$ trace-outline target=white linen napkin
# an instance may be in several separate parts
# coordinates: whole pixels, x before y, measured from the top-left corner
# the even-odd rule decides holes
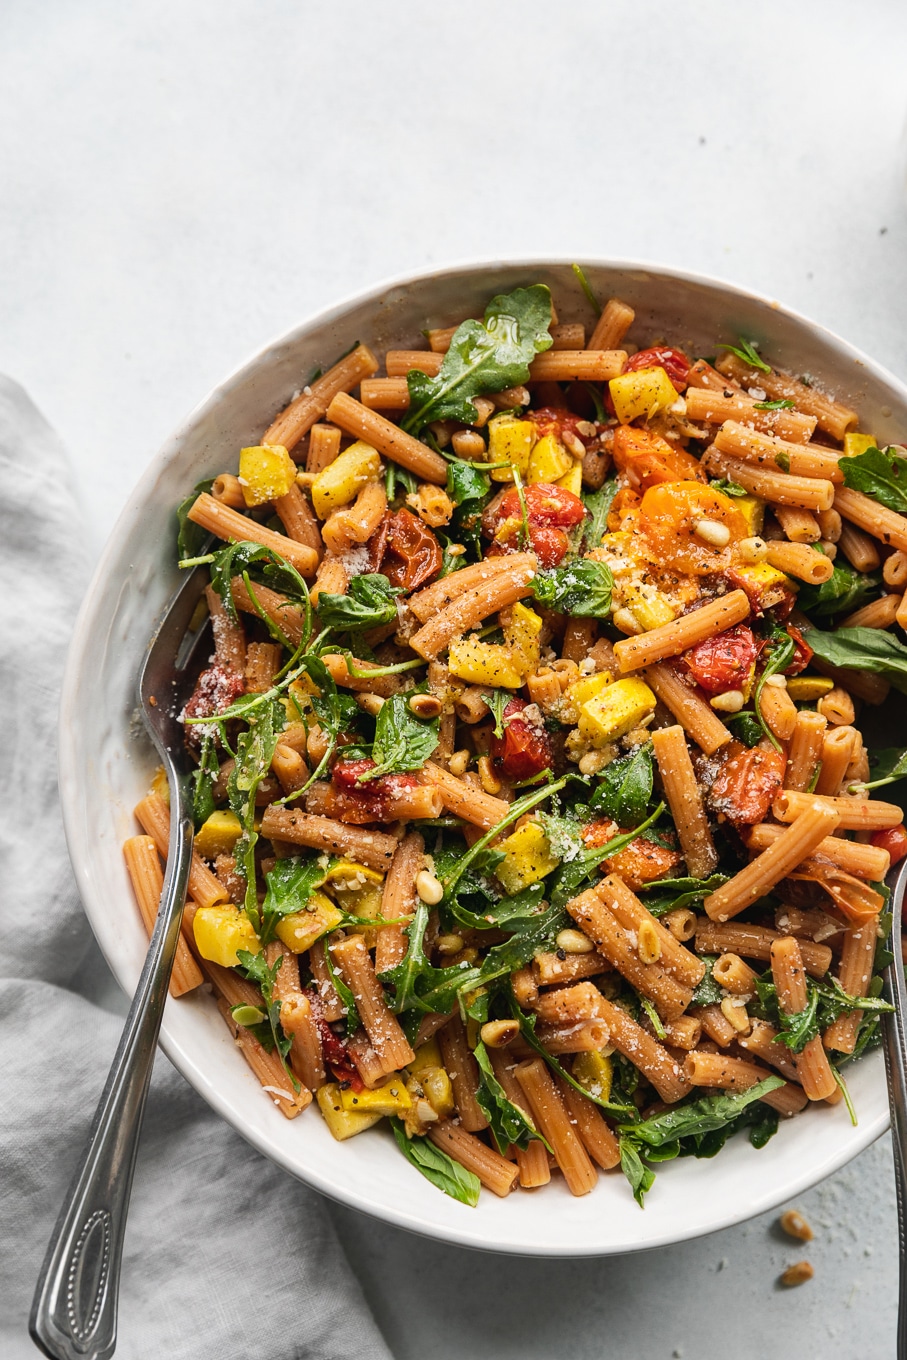
[[[0,721],[3,795],[0,804],[0,1195],[0,1354],[7,1360],[37,1355],[26,1330],[34,1284],[67,1184],[78,1160],[118,1037],[122,1021],[93,1000],[91,978],[104,980],[104,969],[78,900],[64,841],[57,796],[55,734],[61,675],[68,637],[88,572],[81,523],[62,445],[21,388],[0,376]],[[216,1116],[159,1053],[148,1105],[125,1244],[117,1355],[130,1360],[391,1360],[319,1198],[260,1156]]]

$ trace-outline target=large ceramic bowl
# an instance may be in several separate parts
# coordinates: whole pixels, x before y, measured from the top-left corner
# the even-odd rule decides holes
[[[132,994],[147,945],[123,865],[121,842],[136,831],[130,810],[145,791],[155,762],[136,710],[136,675],[150,636],[177,582],[174,547],[174,507],[197,481],[234,466],[240,447],[252,444],[308,376],[361,340],[377,350],[424,345],[421,330],[480,313],[490,296],[539,280],[551,286],[561,321],[594,319],[567,262],[525,261],[463,265],[387,283],[324,312],[252,357],[210,394],[166,443],[132,494],[114,530],[81,611],[68,661],[60,732],[62,797],[69,845],[86,911],[105,957],[125,991]],[[713,1162],[687,1159],[662,1166],[645,1210],[637,1208],[621,1175],[603,1176],[592,1195],[574,1200],[558,1179],[541,1193],[518,1193],[502,1201],[486,1192],[473,1210],[432,1188],[398,1153],[390,1136],[376,1131],[339,1145],[313,1110],[288,1123],[267,1099],[236,1049],[209,995],[167,1001],[160,1042],[168,1056],[211,1106],[267,1157],[321,1192],[398,1226],[475,1248],[544,1256],[624,1253],[698,1236],[772,1208],[839,1168],[887,1129],[888,1112],[881,1054],[874,1053],[847,1073],[860,1121],[853,1129],[843,1107],[820,1106],[786,1125],[762,1152],[737,1137]],[[781,365],[808,372],[860,410],[864,428],[893,443],[907,432],[907,388],[835,335],[771,302],[716,281],[637,263],[584,263],[598,297],[620,296],[636,309],[635,337],[663,337],[695,353],[712,353],[716,342],[751,336]]]

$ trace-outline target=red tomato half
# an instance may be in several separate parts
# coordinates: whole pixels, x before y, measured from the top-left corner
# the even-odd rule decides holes
[[[813,651],[804,638],[800,630],[793,625],[787,624],[786,631],[794,642],[795,646],[795,655],[789,666],[785,669],[784,674],[788,676],[796,676],[806,669],[813,655]]]
[[[386,547],[381,569],[392,585],[408,590],[414,590],[428,582],[440,570],[442,563],[442,549],[436,537],[422,522],[419,518],[406,509],[401,509],[387,516],[387,532]]]
[[[585,418],[565,408],[546,406],[527,412],[527,417],[536,427],[539,438],[551,432],[560,438],[564,432],[569,432],[586,445],[596,436],[581,434],[577,429],[577,425],[589,425]]]
[[[586,512],[581,499],[565,488],[543,483],[532,483],[524,488],[529,538],[528,548],[535,552],[543,568],[557,566],[566,554],[569,544],[565,530],[583,522]],[[515,487],[504,495],[490,521],[483,521],[484,532],[494,534],[488,555],[493,556],[523,551],[523,525],[519,494]]]
[[[531,778],[552,765],[553,755],[550,739],[546,731],[522,720],[518,716],[527,706],[526,700],[515,698],[508,702],[503,711],[503,737],[492,736],[491,751],[493,763],[508,779],[518,782]]]
[[[892,867],[907,855],[907,831],[903,823],[895,827],[879,830],[873,833],[871,840],[871,844],[889,851]]]
[[[681,391],[687,386],[690,361],[682,351],[668,347],[656,346],[638,352],[629,358],[626,364],[625,372],[654,367],[664,368],[673,386]]]
[[[707,639],[685,653],[684,659],[688,668],[696,681],[707,693],[717,695],[733,689],[740,689],[750,677],[754,663],[758,654],[759,646],[751,629],[742,623],[712,638]]]

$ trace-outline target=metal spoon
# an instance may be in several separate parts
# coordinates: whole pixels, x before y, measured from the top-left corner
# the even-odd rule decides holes
[[[29,1324],[32,1339],[51,1360],[103,1360],[115,1350],[119,1279],[123,1241],[145,1103],[187,888],[194,834],[186,787],[190,764],[185,752],[182,727],[177,720],[189,681],[197,673],[201,639],[210,640],[207,628],[186,634],[206,579],[205,571],[196,567],[174,596],[152,641],[139,677],[139,698],[144,721],[164,765],[169,782],[171,809],[169,851],[160,907],[142,972],[79,1166],[73,1178],[48,1247],[35,1292]]]
[[[907,1360],[907,1204],[904,1197],[907,1192],[907,1032],[904,1027],[907,1016],[907,986],[902,955],[902,916],[904,896],[907,889],[907,860],[903,860],[898,870],[889,876],[889,885],[892,891],[890,906],[893,917],[890,947],[895,957],[884,973],[888,999],[896,1006],[896,1011],[883,1016],[883,1036],[891,1115],[899,1237],[899,1301],[896,1360]]]

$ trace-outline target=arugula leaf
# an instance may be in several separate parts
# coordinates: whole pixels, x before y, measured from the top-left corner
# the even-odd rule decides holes
[[[763,690],[768,679],[773,675],[784,671],[793,659],[796,651],[796,644],[786,630],[775,626],[772,631],[763,652],[765,663],[754,691],[753,698],[755,716],[764,733],[776,750],[781,751],[781,746],[762,715],[760,701]]]
[[[802,1011],[792,1014],[787,1013],[779,1007],[780,1032],[777,1038],[794,1053],[800,1053],[809,1041],[818,1034],[817,1016],[820,994],[817,988],[807,988],[807,1005]]]
[[[437,748],[439,737],[439,719],[424,721],[416,718],[409,708],[405,694],[395,694],[385,701],[378,714],[372,756],[377,765],[359,778],[358,782],[364,783],[390,773],[404,772],[421,768]]]
[[[886,507],[900,513],[907,512],[907,459],[890,449],[883,450],[873,447],[854,457],[842,457],[839,461],[839,466],[843,474],[845,486],[862,492]]]
[[[581,266],[574,262],[571,267],[574,274],[587,300],[597,315],[600,315],[602,308],[595,295]]]
[[[299,1092],[300,1084],[287,1065],[286,1058],[292,1043],[292,1037],[285,1034],[280,1021],[281,1002],[274,994],[277,975],[283,963],[283,955],[279,956],[271,967],[267,963],[264,953],[254,954],[245,950],[238,950],[236,956],[239,964],[246,977],[259,986],[266,1009],[267,1021],[244,1027],[249,1029],[268,1052],[277,1051],[284,1070],[292,1085],[294,1091]]]
[[[857,572],[844,561],[835,560],[832,576],[820,585],[802,584],[798,593],[797,605],[806,613],[821,618],[852,612],[879,594],[882,584],[881,574],[877,573],[870,574]]]
[[[691,877],[657,880],[639,890],[644,894],[647,908],[653,915],[659,917],[677,909],[701,904],[704,897],[728,881],[728,875],[717,872],[705,879],[698,879]]]
[[[478,1202],[482,1184],[476,1175],[456,1162],[426,1138],[420,1137],[409,1139],[402,1122],[393,1116],[390,1121],[396,1143],[403,1154],[431,1183],[451,1197],[471,1207],[475,1207]]]
[[[663,1040],[667,1037],[667,1032],[654,1005],[647,997],[640,995],[640,1005],[651,1023],[656,1039]]]
[[[385,486],[387,499],[389,503],[395,499],[398,485],[402,487],[405,494],[415,494],[418,490],[418,482],[415,476],[408,470],[389,460],[385,477]]]
[[[563,864],[551,880],[550,900],[553,906],[562,906],[579,892],[584,882],[592,876],[599,863],[619,852],[656,823],[666,807],[662,801],[647,819],[636,828],[614,837],[604,845],[586,850],[577,860]]]
[[[634,1199],[643,1209],[645,1196],[655,1182],[655,1173],[642,1162],[637,1147],[629,1138],[621,1137],[619,1143],[621,1169],[631,1187]]]
[[[614,499],[621,486],[616,478],[612,478],[604,483],[599,490],[585,493],[582,498],[589,517],[584,526],[582,538],[583,549],[599,548],[603,536],[607,531],[607,517]]]
[[[545,832],[552,856],[564,863],[568,863],[581,859],[585,851],[585,847],[579,824],[574,818],[553,813],[539,812],[538,818]]]
[[[711,488],[727,496],[734,498],[742,497],[749,494],[744,487],[733,481],[728,479],[716,479],[709,482]]]
[[[777,1112],[761,1102],[756,1102],[745,1110],[733,1121],[715,1130],[691,1136],[681,1142],[679,1155],[707,1159],[714,1157],[735,1134],[745,1128],[749,1128],[749,1141],[756,1150],[764,1147],[777,1131],[779,1124],[779,1116]]]
[[[185,497],[176,510],[179,527],[177,541],[178,560],[192,559],[203,552],[211,537],[210,532],[188,519],[188,513],[201,493],[210,493],[214,479],[206,479],[198,483],[190,494]]]
[[[492,298],[485,312],[484,322],[467,319],[456,330],[437,376],[432,378],[414,369],[407,376],[410,395],[410,410],[402,426],[408,433],[418,435],[429,422],[442,419],[456,419],[470,426],[478,417],[472,398],[484,393],[497,392],[528,381],[529,363],[537,354],[550,348],[551,298],[546,285],[537,284]]]
[[[868,751],[871,780],[863,786],[869,790],[881,787],[907,777],[907,748],[884,748]]]
[[[227,792],[230,807],[242,825],[243,831],[234,849],[237,869],[246,881],[245,910],[257,934],[261,927],[256,885],[255,847],[259,838],[256,826],[256,795],[259,785],[268,773],[279,736],[286,723],[285,711],[278,700],[261,706],[248,717],[249,727],[237,737],[235,765],[228,779]]]
[[[610,614],[613,578],[607,564],[588,559],[581,559],[555,568],[538,571],[532,583],[533,594],[541,604],[554,611],[579,617],[605,618]]]
[[[748,711],[742,711],[736,714],[722,715],[726,725],[731,726],[736,738],[749,748],[756,746],[763,739],[763,729],[755,714]]]
[[[754,409],[761,411],[772,411],[789,410],[794,409],[796,403],[791,399],[779,399],[775,400],[769,400],[755,403]]]
[[[326,943],[323,953],[328,973],[332,984],[337,994],[344,1012],[345,1034],[349,1041],[360,1027],[360,1020],[354,994],[334,967],[330,946]]]
[[[496,1077],[484,1043],[480,1041],[474,1051],[480,1074],[480,1082],[476,1094],[476,1100],[489,1121],[489,1127],[499,1152],[503,1155],[510,1143],[524,1149],[534,1136],[538,1136],[535,1124],[525,1111],[510,1101]]]
[[[770,374],[773,369],[761,358],[752,342],[742,337],[738,337],[738,346],[727,344],[719,344],[716,348],[730,351],[745,363],[764,373]]]
[[[658,1148],[684,1138],[707,1133],[735,1120],[743,1110],[767,1093],[784,1085],[783,1077],[772,1074],[745,1091],[712,1095],[670,1108],[644,1121],[619,1127],[619,1133],[639,1145]]]
[[[564,1081],[612,1116],[632,1122],[639,1116],[635,1105],[618,1103],[611,1099],[605,1100],[592,1089],[582,1086],[556,1057],[543,1047],[536,1036],[537,1016],[523,1011],[516,1001],[510,986],[509,995],[512,1016],[520,1023],[522,1037]],[[615,1054],[612,1060],[616,1065],[623,1063],[632,1075],[625,1088],[628,1098],[636,1088],[639,1073],[621,1055]],[[612,1095],[620,1083],[615,1079],[612,1083]]]
[[[842,628],[832,633],[825,633],[810,627],[806,636],[809,645],[820,659],[839,668],[861,670],[881,675],[902,693],[907,693],[907,648],[884,629],[859,628]]]
[[[195,829],[198,830],[216,808],[213,786],[219,775],[219,764],[214,736],[209,729],[203,729],[198,765],[191,775],[191,789],[192,815]]]
[[[701,955],[701,960],[706,966],[706,971],[700,983],[693,993],[692,1004],[699,1006],[705,1006],[719,1004],[726,994],[725,990],[713,979],[713,968],[718,956]]]
[[[603,812],[622,827],[635,827],[644,819],[653,791],[653,770],[652,747],[647,744],[639,746],[633,753],[618,757],[606,766],[590,804],[591,810]]]
[[[355,576],[350,581],[347,594],[321,593],[318,598],[318,617],[322,625],[346,631],[356,631],[374,628],[395,622],[397,618],[396,598],[402,590],[391,585],[387,577],[379,573]]]
[[[249,576],[251,566],[258,566],[266,584],[286,595],[290,603],[302,606],[306,613],[305,637],[310,633],[309,620],[311,608],[306,584],[295,568],[276,551],[255,543],[243,540],[225,545],[213,554],[210,571],[212,586],[220,596],[227,611],[235,620],[238,616],[230,585],[234,577],[241,576],[255,605],[254,585]],[[273,637],[292,653],[294,648],[278,625],[273,622],[263,609],[258,609],[259,615]]]
[[[306,859],[300,856],[293,856],[278,861],[266,876],[266,893],[261,909],[261,922],[260,939],[263,944],[272,941],[277,923],[286,915],[306,911],[309,900],[314,892],[324,883],[331,868],[341,861],[335,857],[330,858],[326,866],[319,861],[322,857]]]
[[[538,882],[528,886],[516,894],[489,905],[484,912],[469,911],[456,897],[447,904],[447,912],[452,920],[468,928],[481,930],[496,929],[506,929],[514,922],[536,915],[540,904],[545,895],[545,882]],[[460,880],[460,892],[467,891],[474,885],[467,883],[464,889],[465,879]],[[439,858],[435,856],[436,873],[439,868]],[[476,885],[480,892],[484,891],[481,885]]]
[[[491,693],[485,696],[485,702],[495,719],[494,732],[495,737],[502,738],[504,734],[504,710],[513,697],[512,692],[495,688]]]
[[[447,493],[456,506],[460,507],[469,502],[482,501],[487,497],[491,489],[491,483],[488,473],[474,466],[470,462],[455,461],[448,463]]]

